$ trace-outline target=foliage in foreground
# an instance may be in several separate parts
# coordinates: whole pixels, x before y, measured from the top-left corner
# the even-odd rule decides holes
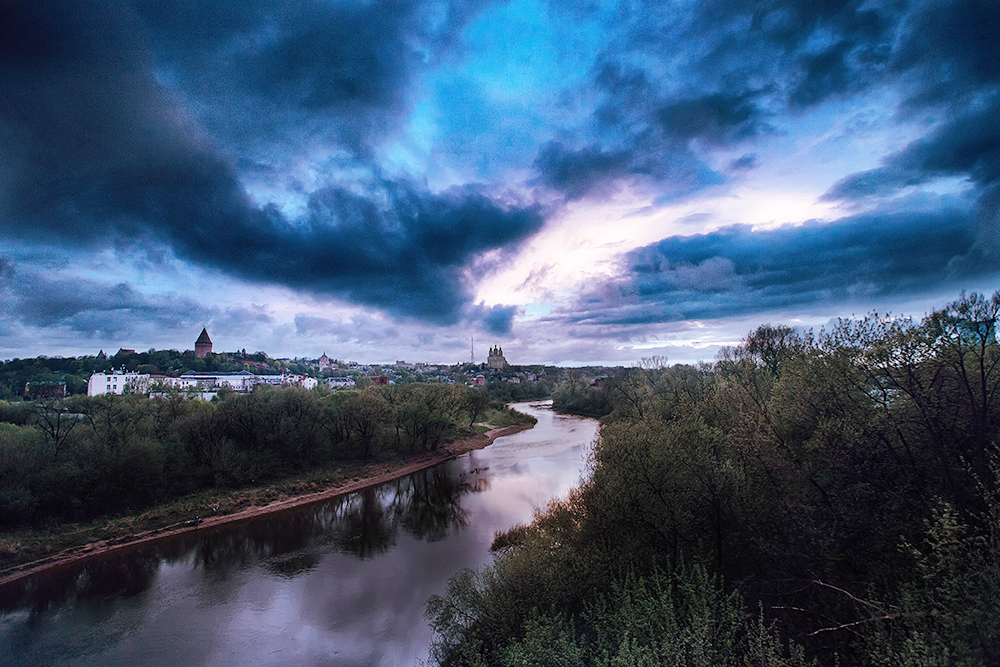
[[[762,326],[711,366],[637,368],[613,380],[606,389],[612,408],[592,453],[590,478],[567,500],[551,505],[530,524],[497,535],[492,567],[458,574],[445,595],[430,600],[427,614],[438,637],[431,658],[440,665],[802,665],[979,665],[1000,663],[1000,508],[997,443],[1000,426],[1000,351],[995,338],[1000,298],[972,294],[917,322],[874,315],[861,321],[844,321],[815,337],[780,326]]]

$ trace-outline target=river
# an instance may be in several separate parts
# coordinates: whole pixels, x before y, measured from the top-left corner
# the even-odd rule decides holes
[[[533,429],[497,439],[492,445],[431,469],[365,491],[251,521],[201,530],[143,547],[82,561],[71,567],[41,573],[0,591],[0,665],[7,667],[57,665],[318,665],[375,666],[414,665],[426,658],[432,635],[423,614],[427,598],[445,592],[448,579],[461,569],[490,563],[489,547],[496,531],[531,521],[535,509],[565,495],[582,480],[588,447],[596,435],[597,421],[554,414],[545,403],[524,403],[513,406],[539,419]]]

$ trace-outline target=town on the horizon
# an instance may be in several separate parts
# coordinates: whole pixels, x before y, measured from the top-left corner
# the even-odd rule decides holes
[[[565,368],[541,365],[514,365],[508,362],[500,344],[490,346],[486,360],[476,363],[474,348],[469,360],[446,364],[399,360],[383,363],[362,363],[331,358],[325,350],[319,357],[272,358],[262,351],[249,353],[244,349],[231,352],[216,352],[207,327],[203,327],[191,350],[139,350],[122,347],[110,356],[102,349],[96,354],[77,357],[41,356],[34,359],[5,360],[0,368],[0,399],[60,398],[71,395],[140,394],[154,397],[175,394],[210,400],[225,392],[248,393],[260,386],[343,389],[416,382],[458,383],[473,387],[499,382],[513,385],[562,380]],[[575,371],[590,382],[600,382],[606,375],[604,367],[590,367]]]

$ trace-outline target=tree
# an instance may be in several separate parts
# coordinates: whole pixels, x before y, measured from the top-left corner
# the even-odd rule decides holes
[[[53,461],[57,461],[64,446],[70,434],[80,423],[80,415],[69,411],[65,401],[50,399],[36,401],[30,410],[32,417],[31,422],[44,434],[46,441],[52,445],[53,453]]]
[[[343,414],[350,437],[362,447],[364,463],[368,463],[379,451],[382,443],[379,434],[389,410],[389,404],[375,387],[368,387],[349,398],[343,405]]]
[[[476,422],[485,412],[489,405],[489,398],[484,390],[474,388],[463,392],[462,397],[462,407],[469,417],[469,427],[471,428]]]

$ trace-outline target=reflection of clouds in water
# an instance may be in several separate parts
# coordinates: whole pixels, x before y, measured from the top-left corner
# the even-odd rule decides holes
[[[494,532],[531,519],[533,511],[576,485],[584,468],[585,451],[596,433],[596,422],[555,416],[549,410],[521,409],[539,417],[537,426],[432,470],[361,493],[255,521],[201,531],[146,549],[90,562],[72,572],[54,573],[0,603],[10,613],[0,616],[0,646],[13,657],[5,665],[39,665],[65,663],[67,656],[80,665],[132,664],[184,664],[201,665],[259,663],[273,664],[408,665],[425,656],[431,635],[423,616],[424,604],[431,595],[444,593],[448,578],[462,568],[486,565]],[[34,601],[35,613],[19,611]]]

